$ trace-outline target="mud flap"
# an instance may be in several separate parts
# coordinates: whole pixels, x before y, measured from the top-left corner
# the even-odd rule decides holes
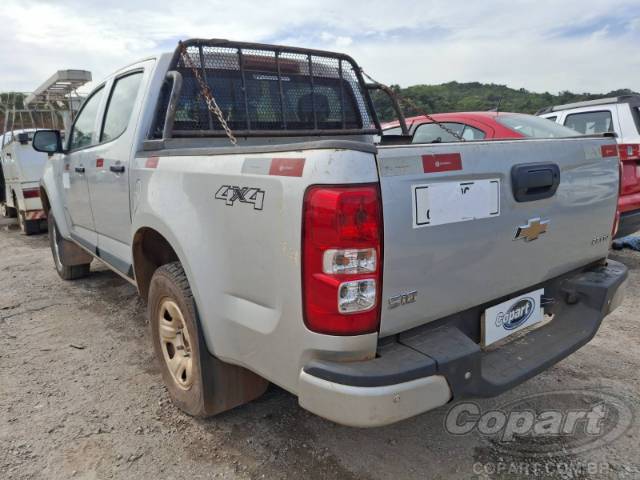
[[[210,353],[203,336],[199,334],[199,351],[203,353],[200,356],[203,385],[203,405],[201,411],[206,416],[212,416],[234,408],[254,400],[264,394],[269,384],[267,380],[252,372],[242,367],[225,363]],[[203,331],[199,314],[197,314],[198,330]],[[216,393],[225,392],[222,394]]]
[[[72,242],[62,238],[60,246],[60,255],[62,263],[67,266],[72,266],[89,264],[93,259],[93,257],[87,253],[81,248]]]

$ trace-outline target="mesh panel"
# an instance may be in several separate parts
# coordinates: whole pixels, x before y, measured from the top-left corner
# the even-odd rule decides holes
[[[205,41],[187,46],[188,62],[178,53],[174,67],[182,76],[183,81],[175,116],[174,135],[187,135],[191,132],[218,134],[224,133],[220,120],[210,113],[192,68],[197,69],[201,78],[205,81],[222,112],[224,119],[233,131],[247,134],[271,131],[289,131],[293,134],[305,131],[319,131],[370,130],[375,129],[362,86],[356,73],[356,66],[344,59],[307,52],[266,46],[246,47],[207,45]],[[161,93],[159,106],[153,132],[156,137],[161,135],[167,108],[170,88],[164,87]]]

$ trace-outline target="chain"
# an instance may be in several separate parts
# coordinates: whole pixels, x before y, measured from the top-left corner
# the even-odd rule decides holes
[[[467,141],[462,136],[442,123],[438,121],[410,99],[403,97],[395,92],[390,88],[374,79],[363,70],[361,68],[361,73],[368,79],[375,84],[387,87],[387,91],[393,96],[396,101],[401,102],[410,107],[448,133],[462,142]]]
[[[216,101],[209,87],[202,77],[188,54],[186,46],[180,41],[181,54],[183,62],[192,70],[195,78],[199,86],[206,103],[209,112],[215,115],[225,132],[230,141],[234,146],[237,145],[237,140],[224,117],[223,113]]]

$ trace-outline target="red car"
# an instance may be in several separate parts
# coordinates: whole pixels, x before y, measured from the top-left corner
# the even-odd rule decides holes
[[[513,138],[545,138],[575,136],[580,135],[580,133],[551,121],[531,115],[505,112],[459,112],[457,113],[440,113],[432,115],[433,118],[455,132],[466,140],[500,139]],[[422,116],[406,118],[409,133],[413,136],[413,143],[456,142],[457,138]],[[401,133],[398,121],[382,125],[384,135],[392,135]]]
[[[504,112],[457,112],[433,114],[433,118],[466,140],[500,139],[517,138],[542,138],[565,137],[583,135],[581,133],[563,126],[545,118],[524,114]],[[406,118],[407,126],[412,137],[412,143],[435,143],[460,141],[456,137],[423,116]],[[398,121],[382,124],[383,136],[402,134]],[[619,207],[616,217],[614,232],[618,231],[621,207],[625,202],[626,197],[621,196],[618,203]],[[619,237],[633,233],[637,228],[621,228]],[[622,177],[622,193],[624,190],[626,177]],[[624,207],[628,210],[628,204]]]

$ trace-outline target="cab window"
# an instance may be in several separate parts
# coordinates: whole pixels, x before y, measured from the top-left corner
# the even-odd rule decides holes
[[[93,137],[95,130],[96,118],[104,90],[103,86],[88,98],[77,117],[72,129],[69,146],[69,150],[75,150],[87,147],[93,145]]]
[[[486,136],[484,132],[476,128],[472,127],[468,125],[465,125],[463,130],[462,137],[466,140],[482,140]]]
[[[110,141],[118,137],[124,133],[129,123],[142,78],[142,72],[137,72],[118,78],[115,82],[108,103],[103,126],[100,138],[100,143]]]
[[[608,111],[601,111],[577,113],[567,115],[564,125],[584,134],[597,134],[609,132],[614,132],[611,112],[607,110]]]
[[[496,117],[496,121],[509,129],[519,133],[525,137],[536,138],[557,138],[579,136],[578,132],[554,122],[550,122],[545,118],[524,114],[501,114]]]
[[[413,138],[412,143],[433,143],[456,142],[460,140],[439,125],[440,124],[433,123],[423,123],[417,127]],[[458,135],[462,136],[464,125],[459,123],[445,122],[440,123]]]
[[[382,135],[384,136],[387,135],[400,135],[402,134],[402,130],[401,127],[391,127],[393,128],[389,128],[382,131]]]
[[[435,123],[424,123],[417,127],[413,138],[412,143],[428,143],[457,142],[461,140]],[[441,122],[445,127],[454,132],[465,140],[481,140],[485,138],[485,133],[478,129],[465,124],[450,122]]]

